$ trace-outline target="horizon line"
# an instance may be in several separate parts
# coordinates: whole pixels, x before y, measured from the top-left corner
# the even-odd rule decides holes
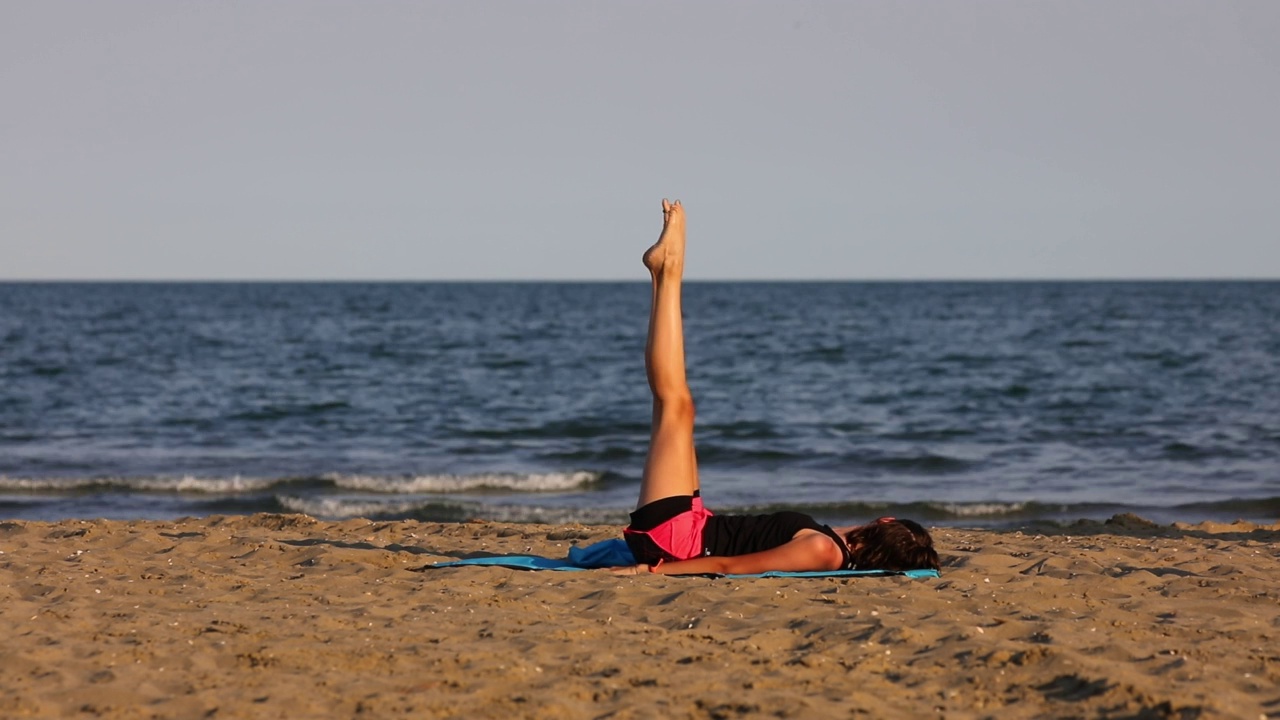
[[[165,278],[93,278],[89,277],[41,278],[0,278],[0,284],[167,284],[171,283],[212,284],[426,284],[434,283],[481,284],[528,284],[545,283],[578,284],[649,283],[648,278],[216,278],[181,277]],[[927,283],[1029,283],[1220,282],[1280,282],[1280,276],[1181,276],[1047,277],[978,277],[824,278],[777,278],[755,277],[733,278],[699,277],[683,278],[685,283]]]

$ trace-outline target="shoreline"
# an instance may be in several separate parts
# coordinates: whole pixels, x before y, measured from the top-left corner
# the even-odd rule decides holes
[[[488,567],[410,570],[476,553],[526,553],[563,557],[569,546],[618,536],[613,526],[349,520],[331,523],[300,515],[253,515],[150,521],[0,521],[0,617],[11,632],[1,654],[0,715],[7,717],[302,717],[727,717],[828,715],[882,717],[1280,717],[1280,590],[1280,524],[1214,523],[1159,525],[1131,516],[1031,531],[934,528],[943,563],[942,578],[737,579],[651,576],[619,577],[603,572],[534,572]]]

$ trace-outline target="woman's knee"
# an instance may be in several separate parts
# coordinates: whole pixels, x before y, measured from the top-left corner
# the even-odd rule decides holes
[[[675,422],[692,424],[695,418],[696,410],[692,395],[687,392],[676,393],[658,400],[659,413],[663,422]]]

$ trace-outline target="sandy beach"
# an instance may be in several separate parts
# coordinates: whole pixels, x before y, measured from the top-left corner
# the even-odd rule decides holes
[[[260,515],[159,521],[0,522],[1,717],[216,718],[374,717],[717,718],[751,717],[1280,718],[1280,525],[1224,524],[1156,526],[1136,518],[1016,531],[936,529],[945,569],[941,578],[740,579],[612,575],[605,572],[538,572],[482,567],[421,570],[425,564],[484,553],[527,553],[562,557],[570,545],[614,537],[617,528],[486,523],[320,522],[305,516]]]

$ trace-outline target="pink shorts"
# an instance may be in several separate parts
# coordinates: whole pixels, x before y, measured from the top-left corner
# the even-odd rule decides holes
[[[705,509],[699,495],[663,498],[646,505],[631,514],[631,524],[623,530],[625,540],[639,563],[653,564],[661,560],[676,561],[699,557],[704,554],[703,529],[712,513]]]

